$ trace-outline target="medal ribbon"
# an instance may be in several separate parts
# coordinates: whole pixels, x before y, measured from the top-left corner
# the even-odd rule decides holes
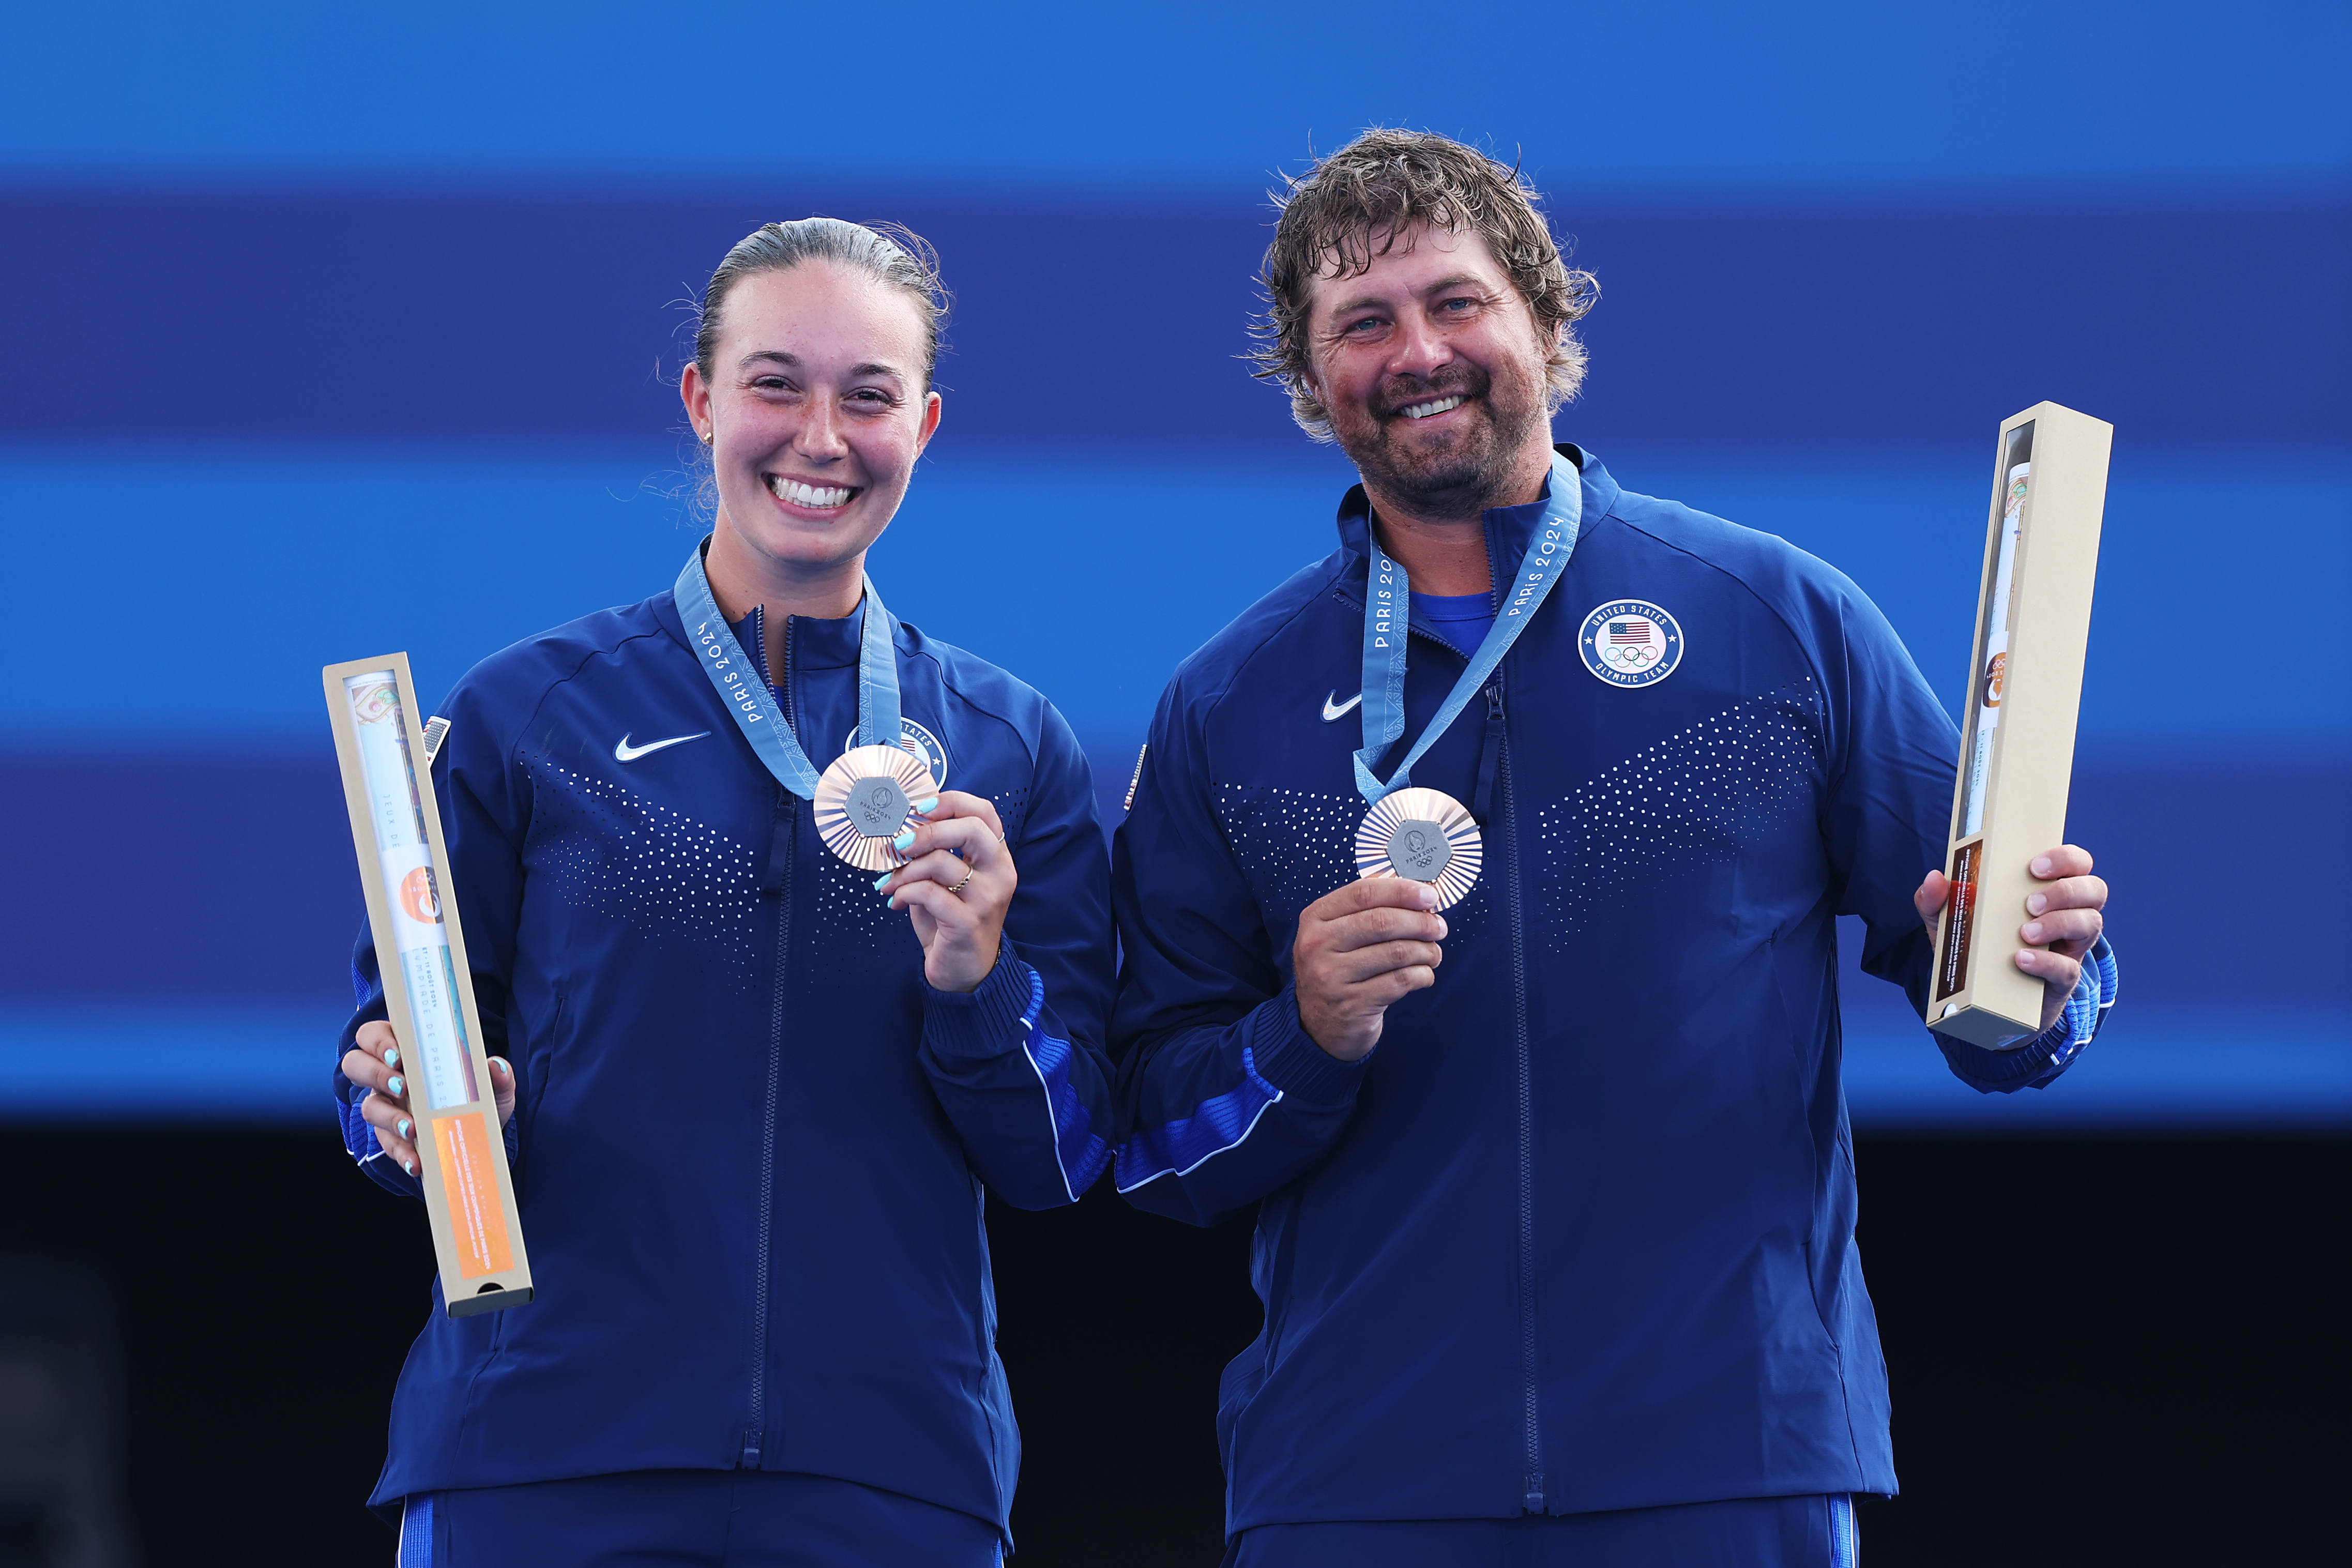
[[[710,591],[703,559],[708,539],[693,552],[676,581],[675,595],[680,615],[705,673],[761,761],[781,784],[803,799],[814,800],[819,778],[752,661],[746,656]],[[880,600],[869,577],[862,577],[865,612],[861,632],[857,744],[898,746],[900,730],[900,697],[893,643],[897,623]]]
[[[1555,452],[1544,512],[1519,566],[1507,600],[1466,668],[1423,734],[1387,783],[1381,783],[1371,768],[1403,734],[1410,609],[1409,574],[1383,549],[1368,525],[1370,556],[1363,644],[1362,700],[1363,747],[1354,754],[1355,781],[1369,805],[1410,784],[1410,769],[1450,727],[1524,631],[1564,569],[1580,534],[1581,507],[1580,475],[1573,463]]]

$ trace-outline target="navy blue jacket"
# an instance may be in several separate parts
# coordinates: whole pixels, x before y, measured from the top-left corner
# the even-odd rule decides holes
[[[1113,1112],[1103,1039],[1111,982],[1107,854],[1086,762],[1065,721],[1038,694],[991,664],[902,625],[896,644],[904,716],[941,744],[948,785],[992,800],[1018,860],[1007,955],[971,996],[929,988],[908,919],[818,841],[808,807],[768,774],[709,685],[668,593],[592,615],[498,653],[462,678],[443,710],[452,724],[433,767],[488,1049],[517,1068],[514,1185],[538,1295],[529,1306],[452,1321],[435,1312],[399,1379],[378,1506],[408,1493],[661,1468],[751,1468],[820,1474],[886,1489],[1006,1523],[1020,1447],[998,1356],[982,1188],[1028,1209],[1073,1202],[1107,1163]],[[855,727],[860,612],[844,621],[793,620],[780,699],[815,765],[839,756]],[[415,1183],[381,1157],[339,1074],[349,1145],[373,1176],[403,1192]],[[366,933],[356,955],[359,1023],[385,1011]],[[623,762],[616,747],[700,733]],[[763,648],[756,611],[739,632],[748,650]]]
[[[1161,701],[1113,860],[1124,960],[1112,1037],[1121,1056],[1118,1185],[1139,1207],[1205,1223],[1261,1200],[1253,1268],[1265,1330],[1225,1374],[1219,1414],[1233,1531],[1268,1522],[1558,1514],[1766,1495],[1894,1490],[1885,1369],[1854,1244],[1855,1186],[1841,1078],[1834,916],[1859,914],[1868,931],[1864,967],[1924,999],[1931,957],[1910,894],[1944,851],[1958,734],[1880,613],[1845,577],[1777,538],[1619,487],[1594,458],[1563,447],[1581,469],[1583,528],[1562,578],[1485,689],[1412,773],[1465,804],[1484,826],[1483,878],[1454,909],[1436,983],[1390,1009],[1377,1051],[1355,1065],[1325,1054],[1301,1030],[1289,962],[1298,911],[1353,878],[1352,835],[1366,809],[1351,780],[1360,675],[1368,512],[1360,488],[1341,507],[1339,549],[1255,605],[1184,664]],[[1578,647],[1587,613],[1624,598],[1664,608],[1687,638],[1671,674],[1634,689],[1594,678]],[[2049,1082],[2091,1033],[2113,971],[2052,1035],[2005,1054],[1950,1047],[1954,1070],[1982,1088]],[[1465,668],[1465,657],[1415,617],[1401,757]],[[1540,513],[1540,504],[1487,513],[1487,549],[1506,583]]]

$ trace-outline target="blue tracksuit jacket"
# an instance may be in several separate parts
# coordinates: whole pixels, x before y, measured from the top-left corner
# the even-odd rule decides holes
[[[1436,983],[1390,1009],[1378,1050],[1356,1065],[1329,1057],[1301,1031],[1288,962],[1298,910],[1351,879],[1364,596],[1368,509],[1360,488],[1341,507],[1341,547],[1256,604],[1186,663],[1161,701],[1113,859],[1124,962],[1112,1035],[1121,1054],[1118,1185],[1139,1207],[1203,1223],[1261,1201],[1253,1269],[1265,1327],[1225,1374],[1218,1412],[1233,1531],[1265,1523],[1563,1513],[1759,1496],[1893,1490],[1885,1374],[1854,1244],[1855,1184],[1841,1079],[1834,916],[1864,917],[1866,968],[1924,998],[1931,957],[1910,894],[1944,852],[1958,736],[1881,614],[1845,577],[1777,538],[1618,487],[1597,460],[1564,446],[1582,472],[1583,528],[1563,577],[1483,692],[1412,773],[1465,803],[1484,825],[1483,880],[1455,908]],[[1587,613],[1618,600],[1644,600],[1676,619],[1687,642],[1670,675],[1637,688],[1596,680],[1578,647]],[[1955,1071],[1981,1089],[2048,1082],[2094,1031],[2115,979],[2104,945],[2066,1020],[2042,1040],[2006,1054],[1946,1046]],[[1402,757],[1466,663],[1415,614]],[[1507,583],[1541,505],[1488,513],[1488,553]]]
[[[488,1047],[518,1069],[514,1183],[539,1294],[529,1306],[453,1321],[436,1312],[409,1355],[395,1396],[379,1507],[409,1493],[654,1469],[739,1467],[840,1477],[1005,1523],[1020,1452],[995,1336],[982,1187],[1031,1209],[1073,1202],[1107,1163],[1113,1114],[1103,1035],[1111,982],[1107,854],[1085,760],[1064,720],[1034,690],[973,656],[902,625],[896,643],[903,713],[944,749],[948,785],[992,800],[1016,852],[1021,883],[1006,924],[1011,952],[970,997],[929,989],[908,920],[817,840],[808,807],[768,774],[712,690],[668,594],[593,615],[498,653],[462,678],[443,710],[452,726],[433,766]],[[780,699],[815,765],[838,757],[855,730],[860,612],[844,621],[793,620]],[[373,1176],[399,1191],[415,1184],[380,1156],[338,1073],[349,1145]],[[359,1023],[385,1011],[366,933],[356,952]],[[739,632],[747,650],[763,648],[756,612]]]

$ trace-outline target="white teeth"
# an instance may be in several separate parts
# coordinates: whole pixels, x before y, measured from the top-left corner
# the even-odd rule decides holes
[[[1423,403],[1408,406],[1402,412],[1407,418],[1421,419],[1450,410],[1460,405],[1464,400],[1460,394]]]
[[[854,492],[848,487],[818,487],[779,476],[771,476],[768,483],[772,493],[781,500],[815,509],[826,509],[845,505]]]

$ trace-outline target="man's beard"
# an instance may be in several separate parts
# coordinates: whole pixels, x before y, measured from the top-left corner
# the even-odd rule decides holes
[[[1501,386],[1483,369],[1457,362],[1431,381],[1381,388],[1371,409],[1330,410],[1333,434],[1368,483],[1412,510],[1433,516],[1466,517],[1507,501],[1522,454],[1534,432],[1547,420],[1538,389]],[[1412,441],[1413,422],[1402,414],[1405,407],[1455,395],[1464,397],[1463,412],[1475,417],[1459,422],[1451,438],[1424,447]]]

